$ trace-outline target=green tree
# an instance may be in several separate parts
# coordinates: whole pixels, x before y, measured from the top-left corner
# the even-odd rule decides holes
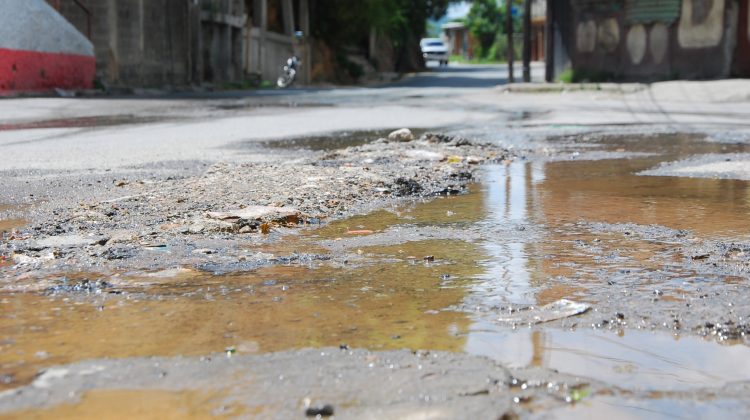
[[[340,55],[351,49],[366,48],[370,31],[373,28],[390,39],[396,54],[397,71],[411,71],[423,66],[418,42],[427,32],[427,21],[429,17],[438,18],[444,15],[449,4],[459,0],[363,0],[354,2],[350,0],[312,0],[311,5],[311,19],[314,37],[323,41]]]
[[[466,25],[470,32],[479,43],[479,55],[483,57],[487,56],[501,31],[503,23],[504,14],[496,0],[474,0],[466,19]]]

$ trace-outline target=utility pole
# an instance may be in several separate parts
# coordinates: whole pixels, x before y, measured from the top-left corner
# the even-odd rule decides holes
[[[523,81],[528,84],[531,80],[531,67],[530,69],[531,60],[531,0],[524,0],[523,30]]]
[[[508,80],[508,83],[513,83],[514,79],[513,60],[514,60],[513,35],[512,3],[512,0],[505,0],[506,4],[506,21],[507,51]]]
[[[554,49],[555,27],[554,22],[556,18],[556,14],[554,12],[555,0],[547,0],[545,30],[545,49],[544,53],[545,59],[545,78],[546,82],[553,82],[555,77],[554,72],[555,67],[554,58]]]

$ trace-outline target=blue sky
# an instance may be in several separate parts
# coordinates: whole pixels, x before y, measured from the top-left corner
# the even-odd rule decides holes
[[[459,3],[451,4],[448,9],[446,15],[449,20],[466,16],[471,6],[470,2],[463,2]]]

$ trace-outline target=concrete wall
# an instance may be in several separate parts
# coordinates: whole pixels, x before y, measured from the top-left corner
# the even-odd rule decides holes
[[[731,72],[737,33],[738,2],[734,0],[681,0],[680,14],[675,19],[632,22],[626,20],[626,0],[594,2],[583,0],[571,0],[572,14],[570,41],[572,66],[580,74],[589,74],[593,77],[613,76],[622,79],[647,81],[671,78],[684,78],[695,79],[728,77]]]
[[[95,47],[97,62],[97,77],[104,85],[136,87],[161,87],[208,83],[219,83],[243,78],[243,39],[245,19],[244,0],[87,0],[86,3],[91,12],[91,39]],[[86,33],[88,29],[87,17],[83,10],[71,0],[49,0],[55,5],[59,4],[60,13],[80,31]]]
[[[243,67],[248,74],[259,74],[264,80],[275,81],[282,72],[282,68],[288,58],[293,55],[297,55],[302,61],[296,77],[299,83],[310,83],[312,59],[310,43],[309,4],[308,0],[278,0],[274,6],[279,9],[274,11],[277,19],[276,24],[270,24],[268,18],[270,7],[269,0],[255,0],[246,4],[247,12],[253,18],[247,20],[245,29],[244,62]],[[304,39],[296,39],[294,35],[297,30],[304,32]]]
[[[309,37],[308,0],[275,0],[284,23],[281,32],[269,30],[268,23],[268,0],[86,0],[91,13],[91,38],[96,50],[98,79],[105,85],[135,87],[159,87],[195,84],[221,84],[225,82],[242,80],[252,73],[260,73],[264,79],[275,80],[287,58],[294,52],[304,60],[298,76],[302,83],[309,81],[310,52],[309,43],[295,45],[293,34],[299,28]],[[46,0],[59,7],[61,14],[83,33],[88,32],[87,14],[72,0]]]
[[[93,45],[74,27],[43,0],[3,0],[0,16],[0,93],[22,91],[41,91],[55,88],[80,89],[91,87],[94,78],[95,62],[93,55]]]
[[[86,4],[91,12],[91,39],[95,47],[97,62],[97,78],[104,84],[116,86],[157,86],[186,84],[190,81],[189,56],[190,49],[187,23],[188,15],[188,2],[181,0],[87,0]],[[88,31],[87,17],[83,10],[74,2],[69,0],[59,0],[59,12],[83,33]]]

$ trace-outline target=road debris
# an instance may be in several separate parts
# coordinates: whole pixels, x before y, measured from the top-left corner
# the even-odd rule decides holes
[[[498,316],[497,321],[505,323],[522,324],[536,324],[548,322],[582,314],[592,308],[586,304],[574,302],[566,299],[561,299],[549,304],[538,307],[530,306],[510,309],[510,314]]]

